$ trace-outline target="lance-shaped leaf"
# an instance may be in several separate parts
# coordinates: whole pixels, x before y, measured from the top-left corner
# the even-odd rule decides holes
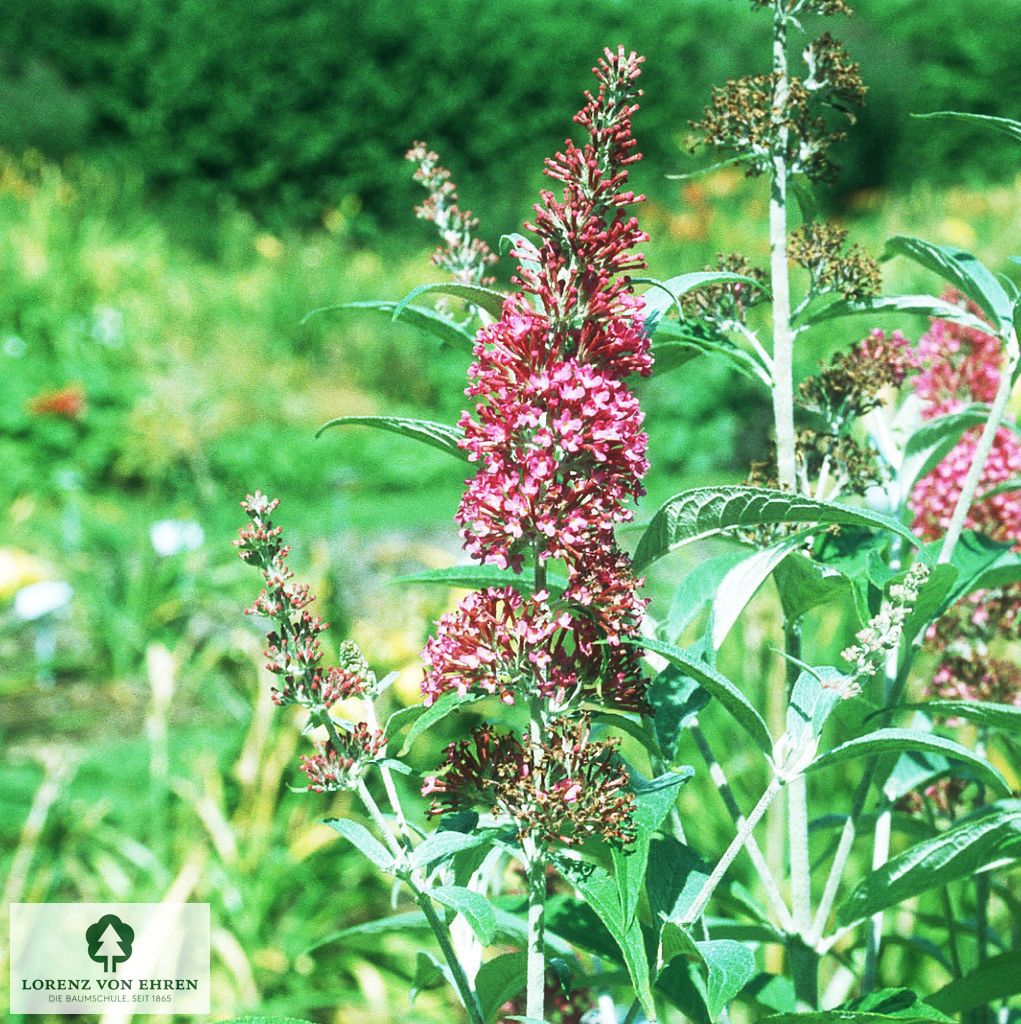
[[[473,333],[455,321],[441,314],[435,310],[419,306],[407,305],[400,311],[399,319],[431,334],[443,342],[457,347],[470,349],[473,343]],[[380,313],[391,321],[395,319],[394,313],[399,303],[392,301],[359,301],[321,307],[309,312],[302,320],[303,324],[313,317],[329,312],[366,310]]]
[[[394,862],[393,857],[381,843],[373,837],[365,827],[350,819],[338,818],[327,818],[324,822],[347,839],[368,859],[382,870],[388,872],[392,869]]]
[[[989,333],[1001,331],[1012,323],[1013,302],[998,278],[974,256],[966,251],[952,246],[943,246],[908,236],[895,236],[887,241],[887,251],[904,255],[951,283],[983,309],[992,319],[993,328],[983,328]]]
[[[708,968],[706,987],[706,1002],[710,1018],[715,1020],[726,1006],[756,974],[757,968],[754,954],[746,945],[731,939],[696,941],[696,946]]]
[[[456,831],[438,831],[429,835],[414,849],[411,859],[412,865],[416,867],[425,867],[434,863],[445,861],[457,853],[479,846],[491,843],[492,835],[471,835]]]
[[[733,716],[763,752],[772,754],[773,742],[766,724],[755,708],[736,685],[716,670],[680,648],[666,642],[643,637],[636,644],[660,655],[697,682]]]
[[[985,423],[990,413],[988,405],[974,404],[953,413],[928,421],[912,434],[905,446],[904,457],[899,476],[902,493],[907,494],[916,481],[930,473],[957,446],[966,430]]]
[[[640,570],[681,545],[731,529],[777,524],[796,524],[843,525],[888,530],[917,546],[921,543],[902,523],[890,517],[867,509],[811,499],[786,491],[738,485],[695,488],[673,496],[658,510],[640,540],[634,559],[635,567]]]
[[[429,890],[429,895],[435,900],[462,915],[485,947],[492,943],[496,930],[496,921],[494,909],[483,895],[473,890],[459,886],[438,886]]]
[[[476,976],[475,986],[484,1019],[489,1024],[496,1020],[502,1007],[522,992],[526,984],[527,964],[527,954],[522,951],[498,956],[482,965]]]
[[[931,717],[964,719],[985,727],[998,729],[1015,736],[1021,735],[1021,707],[977,700],[933,700],[902,705],[894,710],[915,710]]]
[[[656,1011],[651,989],[650,970],[644,937],[638,918],[627,914],[621,904],[616,883],[609,873],[596,865],[574,861],[560,860],[558,865],[563,875],[583,897],[613,937],[619,948],[635,989],[635,993],[647,1017],[655,1019]]]
[[[809,311],[804,321],[804,326],[813,326],[820,323],[847,316],[899,313],[930,316],[954,322],[962,326],[986,332],[990,331],[989,324],[960,306],[943,299],[924,294],[898,296],[878,296],[854,301],[839,299],[820,308]]]
[[[652,329],[653,375],[660,375],[680,367],[701,355],[719,357],[748,378],[757,380],[769,387],[771,383],[770,371],[756,356],[740,348],[716,328],[700,320],[657,320]]]
[[[403,584],[429,584],[468,589],[500,588],[510,586],[522,592],[531,593],[535,588],[534,572],[527,570],[521,573],[491,565],[470,564],[430,570],[396,577],[393,582]],[[546,589],[554,594],[561,594],[567,585],[566,576],[547,571]]]
[[[942,887],[957,879],[967,877],[995,864],[1021,856],[1021,800],[1006,800],[989,805],[938,835],[916,844],[866,876],[838,910],[837,920],[843,925],[861,920],[935,887]]]
[[[319,437],[328,429],[344,426],[365,426],[383,430],[411,438],[454,456],[463,461],[468,461],[468,453],[458,446],[458,442],[465,437],[460,427],[424,420],[385,416],[344,416],[331,420],[319,428],[315,436]]]
[[[714,649],[719,649],[737,619],[765,581],[787,556],[804,542],[804,537],[795,537],[755,552],[731,568],[720,582],[713,601],[712,641]]]
[[[712,285],[732,283],[748,285],[768,295],[768,290],[763,283],[748,276],[728,271],[718,270],[686,273],[664,281],[653,278],[633,278],[634,284],[649,284],[649,288],[642,296],[647,319],[660,316],[671,306],[675,307],[683,319],[684,314],[680,302],[681,296],[694,290]]]
[[[1021,142],[1021,122],[1007,118],[989,115],[950,111],[937,111],[933,112],[921,113],[909,115],[917,119],[933,119],[956,120],[1007,135]]]
[[[806,771],[813,772],[850,759],[892,752],[900,753],[913,750],[942,755],[949,759],[966,763],[985,778],[993,787],[1005,793],[1010,793],[1009,787],[1000,773],[984,759],[964,746],[946,738],[909,729],[884,728],[846,742],[818,758],[807,767]]]
[[[992,1003],[1021,993],[1021,949],[1015,949],[992,958],[963,977],[951,982],[927,1000],[930,1004],[947,1013],[954,1013],[987,1007]]]
[[[508,296],[498,291],[478,285],[472,285],[453,282],[440,282],[416,287],[395,305],[392,316],[394,320],[399,319],[409,305],[422,295],[431,294],[442,294],[456,297],[482,309],[495,318],[501,317],[503,304]]]

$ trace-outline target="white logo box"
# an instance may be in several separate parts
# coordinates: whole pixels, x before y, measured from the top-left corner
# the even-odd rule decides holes
[[[210,919],[209,904],[190,903],[52,903],[10,905],[10,1014],[108,1014],[191,1014],[209,1014]]]

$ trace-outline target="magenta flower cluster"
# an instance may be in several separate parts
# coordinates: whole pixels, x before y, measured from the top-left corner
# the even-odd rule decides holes
[[[579,814],[614,842],[629,836],[625,823],[633,799],[610,746],[589,742],[587,727],[567,738],[564,713],[581,701],[595,701],[634,711],[645,709],[645,685],[635,644],[645,607],[629,558],[616,544],[614,528],[630,519],[648,466],[642,411],[625,378],[652,371],[649,340],[628,272],[645,264],[633,247],[647,239],[626,209],[641,198],[626,188],[629,165],[639,158],[631,132],[641,57],[607,49],[594,71],[600,88],[574,119],[589,135],[583,147],[572,143],[546,164],[546,173],[564,186],[560,198],[545,190],[530,226],[538,244],[517,237],[514,247],[520,293],[506,300],[500,319],[478,332],[467,394],[476,404],[461,417],[462,446],[478,470],[467,486],[457,514],[466,551],[476,560],[524,575],[521,584],[473,592],[441,620],[424,653],[423,697],[427,705],[448,692],[495,694],[506,703],[541,703],[546,741],[500,737],[488,727],[468,742],[451,747],[445,767],[426,781],[425,793],[444,793],[447,808],[478,802],[479,794],[516,820],[520,831],[565,839],[553,819]],[[513,766],[485,778],[478,765],[511,748],[520,764],[546,766],[523,777]],[[593,780],[613,771],[614,785],[604,791]]]
[[[1021,672],[1009,661],[993,656],[989,645],[998,638],[1017,639],[1021,634],[1021,587],[1016,585],[993,591],[978,591],[956,605],[930,630],[929,643],[941,656],[929,691],[935,696],[948,699],[978,700],[1021,705]],[[919,371],[913,382],[926,420],[955,412],[971,403],[991,403],[1000,383],[1003,361],[1002,344],[994,335],[935,318],[915,349],[914,360]],[[1021,490],[995,492],[999,485],[1021,477],[1021,444],[1012,429],[1002,426],[995,436],[993,446],[981,477],[978,496],[969,511],[965,526],[1021,550]],[[948,526],[974,457],[981,427],[970,429],[935,469],[916,484],[910,497],[915,532],[930,540],[939,540]],[[982,316],[981,310],[954,291],[948,291],[943,298],[965,305],[973,315]]]
[[[575,119],[591,136],[583,148],[571,144],[547,164],[547,173],[564,184],[562,199],[543,191],[533,227],[540,245],[518,240],[520,294],[507,300],[500,320],[478,332],[467,393],[477,404],[462,416],[463,447],[479,470],[468,483],[457,514],[467,552],[475,559],[520,573],[527,567],[541,579],[553,560],[566,570],[566,585],[556,592],[544,585],[526,599],[513,590],[492,589],[470,595],[441,624],[426,649],[423,694],[428,704],[447,691],[498,693],[504,701],[539,696],[561,704],[580,692],[596,693],[610,703],[636,710],[645,704],[637,651],[625,642],[637,635],[644,608],[628,558],[617,548],[613,528],[632,517],[630,503],[644,493],[640,482],[648,467],[642,413],[624,378],[651,370],[649,342],[627,271],[643,264],[631,248],[646,238],[625,208],[640,198],[625,189],[628,165],[638,159],[630,131],[641,58],[607,50],[595,71],[600,89]]]

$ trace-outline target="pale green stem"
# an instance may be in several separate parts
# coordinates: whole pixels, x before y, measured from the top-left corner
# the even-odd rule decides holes
[[[959,951],[957,921],[948,886],[944,885],[940,887],[941,902],[947,931],[948,946],[954,977],[958,979],[962,978],[962,967]],[[935,836],[938,832],[936,821],[931,802],[927,797],[923,797],[923,804],[927,818]]]
[[[869,792],[878,770],[879,758],[873,757],[867,761],[861,778],[853,796],[852,806],[845,821],[831,867],[813,924],[810,945],[818,945],[830,914],[856,837],[859,820],[865,806]],[[907,652],[895,680],[889,690],[886,713],[882,717],[880,724],[884,724],[889,715],[889,709],[898,705],[905,688],[909,672],[922,643],[916,638]]]
[[[807,798],[807,782],[802,774],[790,780],[787,790],[789,853],[790,859],[792,913],[796,929],[801,936],[806,937],[811,925],[810,868]],[[801,655],[801,636],[799,622],[787,620],[784,626],[785,647],[788,654],[799,660]],[[788,660],[787,665],[787,691],[789,700],[799,673],[797,665]]]
[[[783,125],[788,97],[789,84],[786,45],[787,21],[786,14],[778,9],[774,14],[773,31],[773,72],[777,76],[773,99],[773,117],[777,135],[774,145],[769,213],[770,270],[772,299],[773,347],[773,401],[777,456],[778,481],[781,488],[792,491],[796,489],[795,437],[793,403],[793,334],[790,321],[791,313],[790,288],[787,246],[787,190],[788,170],[786,162],[788,131]]]
[[[528,905],[526,967],[526,1016],[540,1021],[545,1020],[545,958],[544,935],[545,926],[544,915],[547,883],[546,874],[546,859],[542,852],[533,848],[529,854],[527,881],[528,887]]]
[[[775,878],[754,835],[750,832],[747,838],[746,849],[762,884],[769,905],[781,929],[788,933],[794,931],[794,923]],[[736,827],[740,830],[746,820],[740,809],[723,769],[715,757],[701,728],[696,724],[691,727],[691,734],[707,766],[711,780],[718,790]]]
[[[370,817],[387,844],[395,860],[395,872],[408,886],[416,903],[422,911],[432,931],[449,970],[455,986],[472,1024],[485,1024],[480,1005],[465,971],[450,941],[448,929],[437,913],[418,873],[412,871],[408,862],[408,852],[395,835],[363,780],[358,780],[357,791]],[[329,721],[328,716],[324,716],[328,723],[327,728],[335,737],[335,728]]]
[[[748,838],[782,787],[782,783],[777,777],[773,777],[762,796],[748,817],[738,829],[737,833],[679,923],[681,927],[687,927],[699,918],[712,895],[741,849],[747,845]]]
[[[545,1021],[545,908],[547,882],[546,878],[547,860],[545,852],[539,843],[529,839],[524,848],[527,866],[528,907],[527,914],[526,985],[526,1016]],[[537,697],[530,701],[530,734],[537,762],[546,739],[545,720],[541,700]],[[534,548],[534,585],[537,593],[545,590],[547,584],[545,563],[541,561],[541,547],[537,542]]]
[[[1007,358],[992,405],[975,450],[971,465],[966,476],[939,554],[938,563],[950,563],[963,530],[997,432],[1003,420],[1014,383],[1014,376],[1019,366],[1019,345],[1016,331],[1011,329],[1007,342]]]

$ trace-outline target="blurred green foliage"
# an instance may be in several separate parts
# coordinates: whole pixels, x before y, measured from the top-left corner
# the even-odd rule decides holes
[[[401,4],[276,0],[181,0],[160,4],[113,0],[9,0],[0,27],[0,95],[9,114],[0,127],[0,147],[38,146],[52,155],[80,152],[141,168],[150,190],[192,203],[238,202],[274,225],[311,222],[342,202],[358,212],[358,229],[407,227],[406,211],[417,198],[399,159],[413,139],[426,138],[455,169],[467,204],[483,214],[483,231],[493,236],[514,229],[530,208],[543,158],[563,141],[566,112],[576,110],[587,70],[603,46],[620,43],[646,54],[645,97],[638,127],[646,160],[635,178],[647,192],[664,174],[693,164],[684,153],[688,119],[700,112],[713,82],[766,69],[765,23],[741,0],[688,0],[684,4],[622,2],[618,0],[487,0],[436,0]],[[1009,116],[1021,86],[1021,68],[1015,58],[1016,0],[968,0],[941,6],[906,0],[861,0],[853,17],[826,24],[863,62],[871,96],[863,118],[840,154],[842,192],[972,175],[1001,176],[1010,165],[1009,142],[963,131],[952,138],[909,123],[908,113],[949,107]]]

